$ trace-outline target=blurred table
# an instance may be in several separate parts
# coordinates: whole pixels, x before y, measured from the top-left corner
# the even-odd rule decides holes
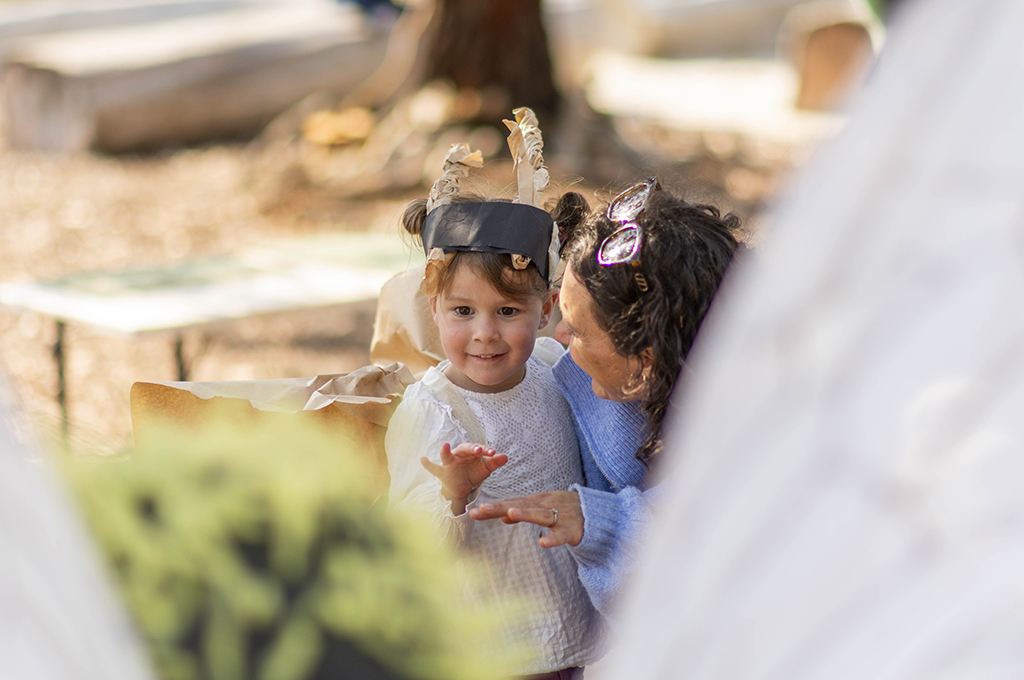
[[[423,263],[423,254],[394,234],[353,233],[282,241],[225,255],[177,262],[159,267],[118,271],[100,271],[77,274],[48,281],[11,282],[0,286],[0,305],[42,314],[56,319],[56,338],[53,348],[63,429],[68,432],[65,363],[67,348],[64,331],[67,323],[80,323],[111,333],[133,336],[160,333],[172,338],[178,381],[189,380],[189,367],[183,352],[184,331],[264,314],[332,306],[377,298],[382,284],[395,274]]]

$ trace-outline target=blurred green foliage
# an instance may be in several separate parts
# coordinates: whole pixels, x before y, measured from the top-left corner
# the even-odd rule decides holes
[[[395,678],[451,680],[496,677],[480,651],[490,646],[482,642],[490,629],[481,612],[461,605],[459,578],[450,555],[441,552],[433,533],[415,517],[388,516],[368,469],[352,452],[308,425],[299,430],[279,424],[241,429],[222,425],[191,435],[169,429],[118,460],[79,456],[66,464],[69,479],[147,644],[160,676],[167,680],[304,680],[308,678]]]

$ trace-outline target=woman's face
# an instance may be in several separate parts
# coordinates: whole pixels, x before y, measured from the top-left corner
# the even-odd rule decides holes
[[[644,396],[637,379],[638,372],[643,363],[639,357],[624,357],[616,351],[609,334],[599,327],[592,313],[592,298],[586,288],[575,276],[571,268],[567,267],[564,273],[559,299],[562,318],[556,329],[555,338],[564,344],[568,344],[570,353],[576,364],[592,378],[592,389],[599,398],[617,401],[628,401],[639,400]]]

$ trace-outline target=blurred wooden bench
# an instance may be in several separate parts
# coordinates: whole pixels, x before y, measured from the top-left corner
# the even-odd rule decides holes
[[[295,0],[284,2],[225,3],[220,11],[207,11],[190,16],[155,16],[152,21],[23,37],[5,49],[0,91],[6,115],[4,130],[12,148],[73,152],[93,148],[117,152],[204,141],[216,137],[255,134],[281,112],[315,91],[343,95],[369,76],[384,58],[388,35],[371,27],[355,6],[328,0]]]

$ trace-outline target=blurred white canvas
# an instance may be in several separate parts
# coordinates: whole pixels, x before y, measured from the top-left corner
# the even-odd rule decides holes
[[[153,676],[135,633],[113,595],[80,520],[42,462],[30,457],[22,444],[13,437],[10,426],[11,404],[5,400],[3,375],[0,370],[0,677],[4,680],[150,680]]]
[[[731,279],[703,334],[666,443],[671,488],[623,607],[619,643],[596,678],[889,680],[1024,678],[1024,275],[1024,4],[1017,0],[929,0],[904,6],[864,97],[853,110],[849,124],[803,175],[789,201],[776,213],[766,248]]]

